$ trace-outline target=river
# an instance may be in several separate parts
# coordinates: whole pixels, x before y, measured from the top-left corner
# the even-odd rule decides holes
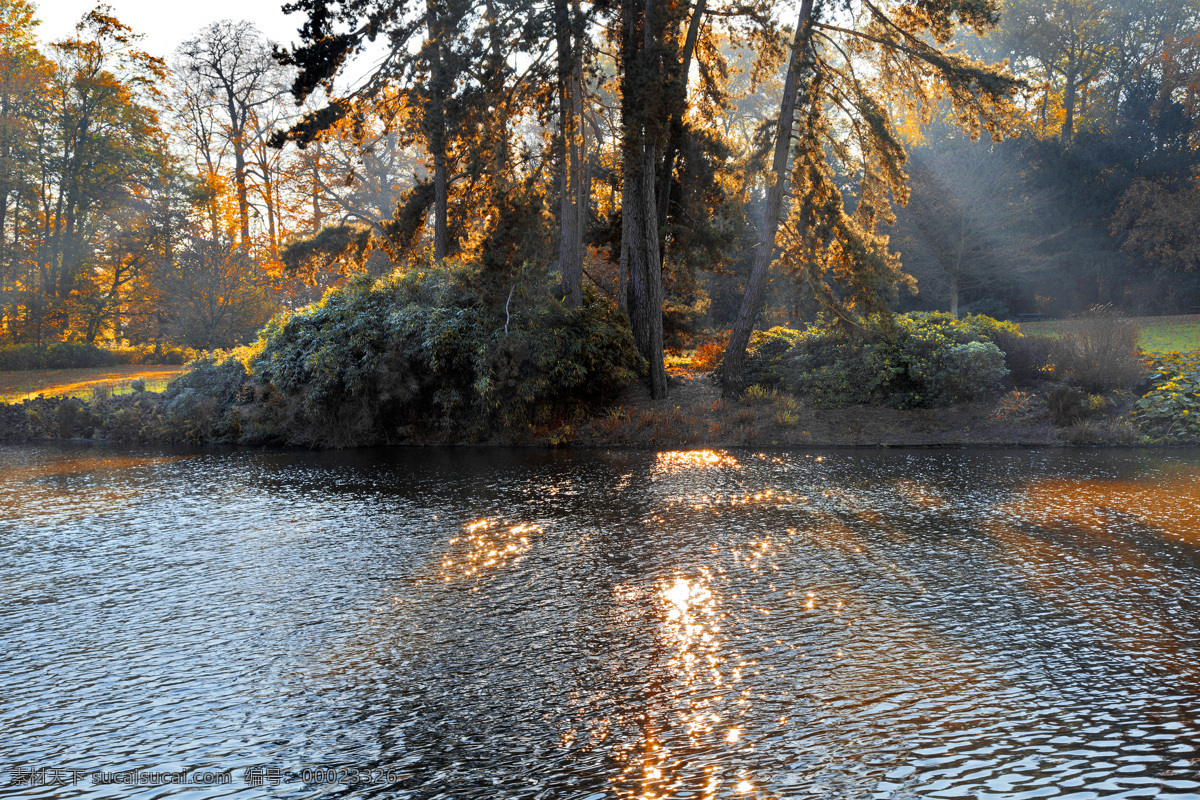
[[[588,451],[409,449],[332,452],[140,449],[40,444],[0,450],[0,795],[21,797],[558,798],[873,798],[1200,797],[1200,453],[1174,450]]]

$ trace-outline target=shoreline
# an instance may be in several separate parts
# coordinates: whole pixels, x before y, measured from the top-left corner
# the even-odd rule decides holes
[[[1115,397],[1107,410],[1065,426],[1055,425],[1040,391],[1009,391],[995,398],[932,408],[897,409],[875,406],[822,409],[808,408],[790,397],[768,394],[734,400],[723,398],[707,373],[673,369],[668,397],[652,401],[643,385],[630,386],[618,401],[591,417],[516,430],[504,430],[482,439],[409,429],[405,435],[360,446],[573,448],[592,449],[836,448],[857,449],[994,447],[1001,448],[1054,448],[1080,446],[1159,447],[1193,446],[1188,442],[1159,441],[1147,436],[1126,418],[1130,398]],[[30,398],[19,404],[0,404],[0,443],[88,441],[130,444],[189,445],[232,445],[248,447],[301,447],[315,451],[347,448],[314,447],[248,432],[235,421],[226,434],[214,435],[213,421],[175,416],[156,393],[144,392],[86,402],[74,397]]]

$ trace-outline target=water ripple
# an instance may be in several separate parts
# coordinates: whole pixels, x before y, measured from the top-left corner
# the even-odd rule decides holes
[[[0,609],[5,657],[0,663],[1,795],[22,797],[569,798],[971,798],[1200,797],[1200,470],[1189,452],[1085,451],[692,452],[366,451],[350,453],[167,451],[43,446],[0,448]],[[125,786],[93,783],[91,775],[132,771],[231,775],[224,785]],[[19,770],[80,769],[77,784],[45,785]]]

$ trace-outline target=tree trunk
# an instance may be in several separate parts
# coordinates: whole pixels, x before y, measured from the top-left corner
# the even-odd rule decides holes
[[[672,181],[676,157],[683,141],[683,116],[687,106],[687,91],[691,63],[700,26],[705,13],[707,0],[697,0],[689,26],[682,54],[678,85],[674,86],[668,142],[665,150],[658,188],[658,215],[660,224],[664,224],[668,217]],[[665,237],[660,247],[660,256],[665,256]]]
[[[745,367],[746,349],[766,292],[770,266],[775,256],[775,241],[781,219],[783,198],[788,180],[789,157],[798,91],[799,73],[811,36],[810,17],[814,0],[803,0],[801,7],[781,101],[772,169],[773,181],[767,192],[767,202],[760,231],[760,239],[747,288],[724,355],[721,378],[723,394],[730,397],[740,394],[746,386]]]
[[[1065,116],[1060,136],[1061,141],[1065,144],[1070,144],[1073,137],[1073,133],[1076,99],[1076,90],[1077,76],[1073,69],[1066,74],[1066,82],[1064,104]]]
[[[623,191],[622,204],[623,240],[627,235],[628,285],[629,316],[635,343],[649,366],[648,382],[652,399],[663,398],[666,393],[666,377],[663,356],[662,312],[663,294],[655,188],[657,162],[655,136],[658,132],[651,106],[654,89],[661,84],[661,73],[654,61],[655,0],[625,0],[622,4],[622,109]]]
[[[314,150],[312,162],[312,229],[314,233],[320,232],[323,223],[323,216],[320,201],[320,191],[321,187],[320,170],[321,144],[319,140],[313,143]]]
[[[628,300],[632,331],[639,351],[648,362],[650,397],[657,399],[665,396],[667,388],[663,352],[662,310],[664,299],[659,258],[658,228],[655,203],[655,146],[647,144],[626,164],[624,203],[629,234],[628,261],[629,265]]]
[[[956,274],[950,276],[950,308],[949,310],[950,314],[956,317],[958,316],[959,296],[959,284],[958,277]]]
[[[582,132],[580,116],[582,68],[578,63],[582,55],[580,43],[572,41],[574,29],[567,0],[555,0],[558,60],[557,69],[560,116],[559,144],[561,176],[560,185],[560,266],[562,277],[561,289],[566,305],[572,309],[582,306],[583,265],[582,260],[581,174],[580,163],[581,152],[580,139]]]
[[[433,161],[434,203],[434,259],[439,264],[448,256],[448,197],[445,110],[445,88],[443,84],[442,39],[435,0],[427,0],[427,23],[430,40],[430,81],[429,104],[425,119],[427,138]]]
[[[617,295],[618,309],[620,313],[628,315],[629,310],[628,293],[629,253],[629,227],[623,223],[620,249],[618,279]],[[628,212],[625,204],[626,194],[622,194],[622,220]]]
[[[270,255],[272,259],[278,259],[279,251],[278,231],[276,221],[276,213],[277,209],[274,195],[275,189],[270,178],[269,166],[264,160],[261,165],[263,172],[263,185],[265,202],[268,221],[268,231]]]
[[[245,174],[246,168],[245,155],[240,143],[240,135],[235,134],[235,177],[239,218],[241,242],[242,249],[248,252],[250,247],[249,208]]]

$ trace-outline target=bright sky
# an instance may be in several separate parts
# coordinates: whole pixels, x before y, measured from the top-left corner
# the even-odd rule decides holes
[[[286,44],[296,38],[295,32],[302,22],[303,14],[287,16],[279,9],[285,0],[107,0],[117,18],[137,32],[146,35],[141,44],[148,53],[169,59],[174,50],[183,42],[194,37],[199,30],[212,22],[224,19],[252,21],[270,40]],[[72,35],[75,25],[83,15],[97,4],[97,0],[34,0],[38,5],[38,16],[42,21],[40,33],[44,43]]]

